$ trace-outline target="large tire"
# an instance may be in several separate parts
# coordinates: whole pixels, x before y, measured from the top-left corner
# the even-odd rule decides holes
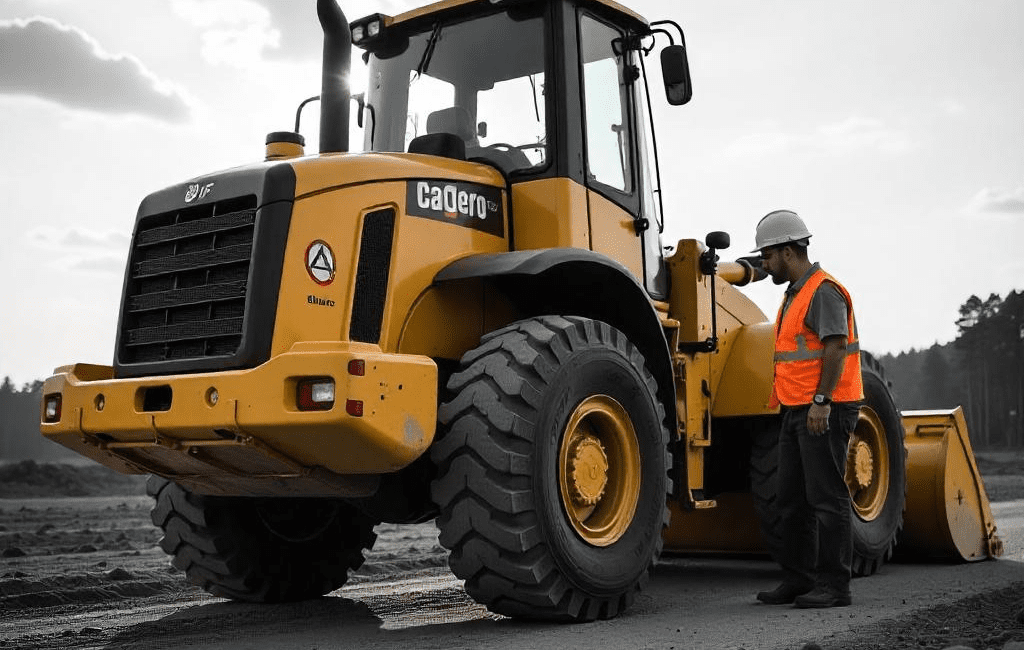
[[[759,426],[752,434],[752,441],[750,453],[750,481],[753,503],[760,525],[761,540],[765,550],[774,558],[778,558],[782,549],[781,518],[777,505],[777,496],[776,479],[778,471],[778,456],[779,422],[776,420],[766,426]]]
[[[248,602],[289,602],[319,597],[340,587],[346,582],[349,570],[359,567],[364,559],[362,552],[374,544],[373,522],[351,506],[339,500],[303,498],[266,499],[238,497],[212,497],[195,494],[168,480],[153,475],[147,482],[147,491],[156,501],[151,516],[153,523],[165,531],[159,546],[172,557],[172,565],[185,572],[188,580],[213,595]]]
[[[657,387],[640,353],[621,332],[604,323],[584,318],[550,316],[521,321],[484,337],[480,346],[466,354],[447,386],[455,397],[440,408],[442,435],[431,451],[439,471],[431,492],[439,507],[440,542],[451,551],[449,563],[454,573],[465,581],[466,593],[496,613],[517,617],[580,621],[614,617],[630,606],[645,584],[662,548],[662,532],[668,521],[667,496],[671,489],[664,410],[657,398]]]
[[[865,399],[849,446],[846,479],[851,495],[853,551],[852,571],[854,576],[872,575],[891,557],[902,526],[906,492],[906,453],[902,420],[889,390],[882,366],[869,353],[861,353],[861,360]],[[751,489],[761,526],[762,540],[768,552],[775,558],[782,542],[781,522],[776,505],[778,459],[777,454],[778,430],[769,428],[755,433],[751,453]]]
[[[851,491],[853,512],[852,531],[854,542],[853,573],[859,576],[871,575],[891,558],[902,526],[906,495],[906,451],[904,443],[905,433],[900,412],[896,406],[880,363],[870,354],[862,353],[861,358],[865,398],[855,430],[851,437],[846,479]]]

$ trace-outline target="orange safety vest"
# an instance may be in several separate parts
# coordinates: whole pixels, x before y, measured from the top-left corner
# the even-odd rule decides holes
[[[797,293],[783,317],[784,300],[777,317],[774,365],[775,374],[770,405],[774,408],[780,405],[797,406],[810,404],[817,390],[824,361],[824,346],[816,334],[806,326],[805,319],[815,292],[824,281],[833,282],[847,302],[848,330],[847,354],[843,371],[831,398],[837,402],[854,402],[864,399],[861,371],[859,344],[853,310],[852,299],[844,287],[831,276],[819,268],[807,280],[804,285]]]

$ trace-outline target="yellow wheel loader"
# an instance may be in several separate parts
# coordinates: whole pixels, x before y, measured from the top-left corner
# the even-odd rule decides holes
[[[319,596],[340,587],[373,542],[376,523],[436,521],[453,570],[472,597],[502,615],[585,621],[615,616],[634,602],[662,551],[770,552],[779,545],[773,503],[779,413],[768,406],[773,372],[773,325],[737,288],[761,275],[758,260],[717,261],[729,238],[721,232],[664,249],[660,235],[665,218],[683,218],[663,208],[651,101],[686,104],[691,87],[682,30],[673,21],[649,21],[611,0],[446,0],[396,16],[375,14],[350,24],[334,0],[318,0],[325,42],[318,154],[306,155],[299,130],[268,135],[266,160],[174,184],[143,199],[136,216],[112,367],[80,364],[58,368],[44,386],[42,434],[121,473],[148,473],[163,547],[192,582],[217,595],[248,601],[288,601]],[[867,398],[850,445],[848,470],[858,575],[875,572],[903,538],[911,552],[976,560],[998,554],[1000,546],[960,412],[900,415],[878,364],[865,357]],[[368,66],[366,92],[352,96],[348,78],[353,44]],[[351,107],[365,135],[361,153],[347,151]]]

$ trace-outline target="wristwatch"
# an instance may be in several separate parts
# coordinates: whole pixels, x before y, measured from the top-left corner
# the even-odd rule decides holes
[[[821,406],[830,405],[832,401],[831,398],[826,396],[822,394],[815,394],[813,397],[813,404]]]

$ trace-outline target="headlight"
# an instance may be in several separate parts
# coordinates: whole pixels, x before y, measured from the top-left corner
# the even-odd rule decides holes
[[[46,396],[44,399],[44,422],[51,423],[60,421],[61,416],[61,407],[62,399],[60,394],[52,394]]]
[[[298,382],[297,389],[297,405],[299,410],[308,411],[321,411],[333,409],[335,398],[335,384],[333,379],[322,378],[320,379],[305,379]]]

